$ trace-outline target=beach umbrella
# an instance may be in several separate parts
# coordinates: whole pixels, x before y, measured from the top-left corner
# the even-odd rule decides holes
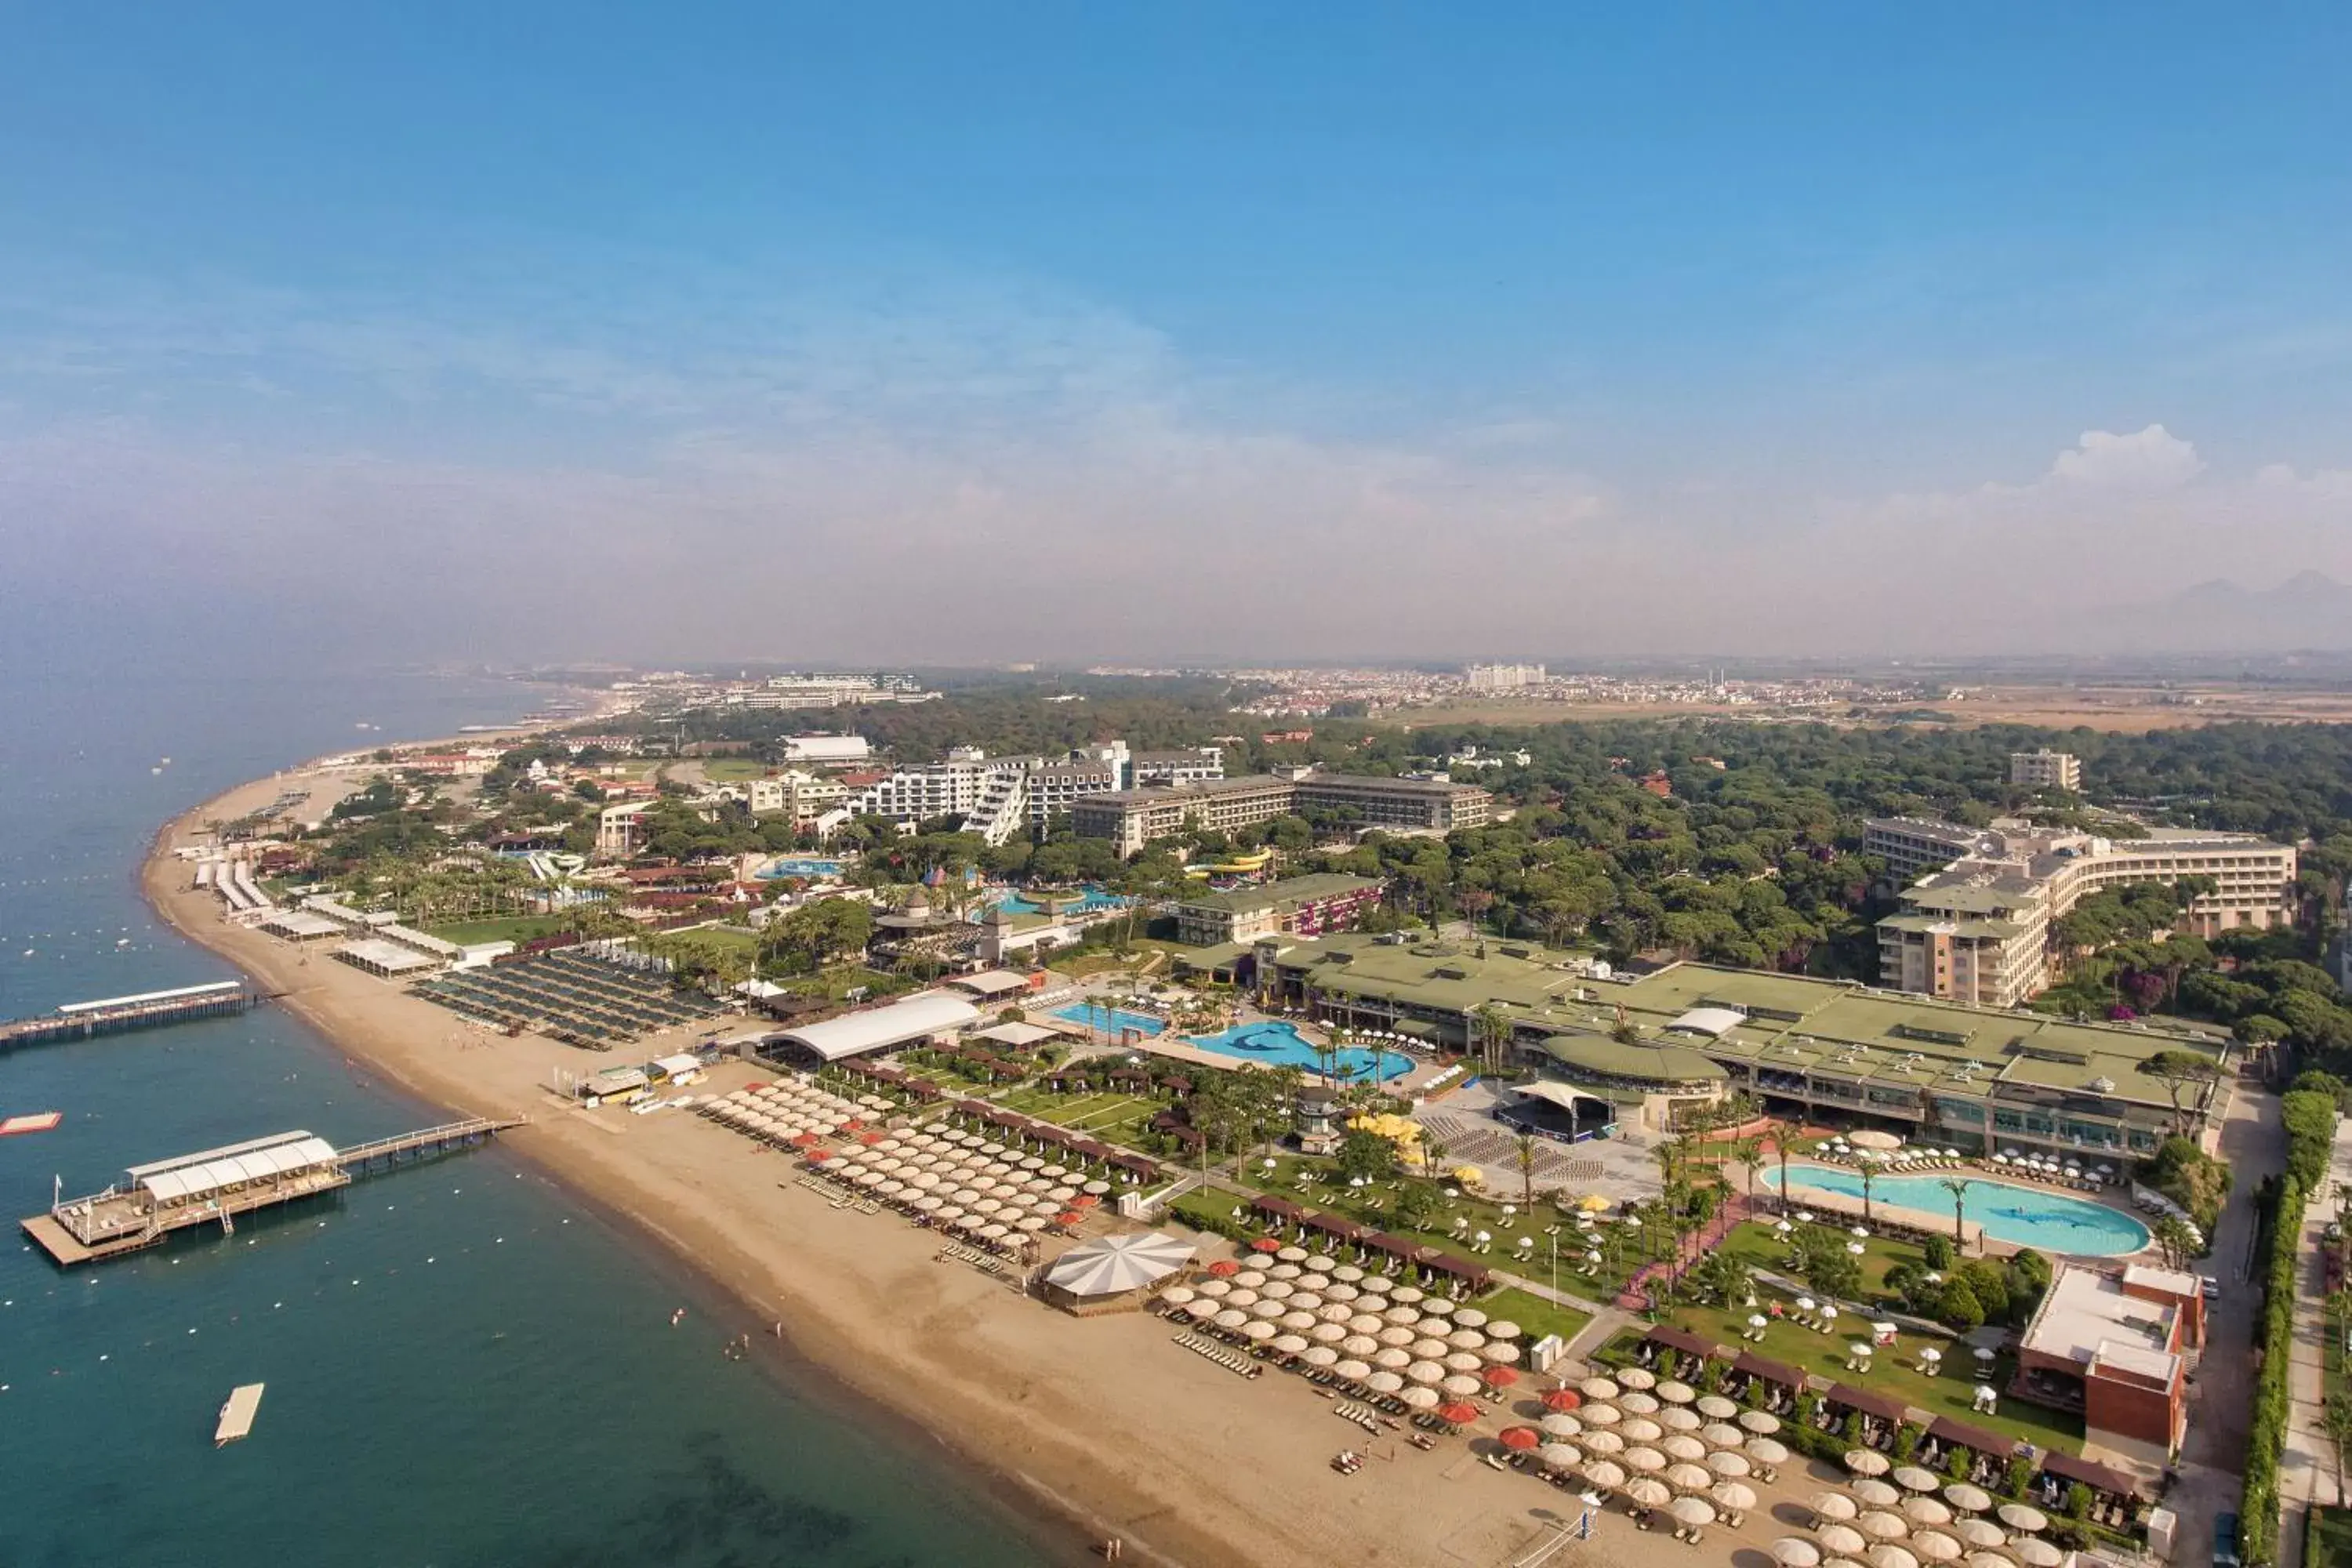
[[[1717,1475],[1728,1479],[1744,1479],[1751,1473],[1753,1468],[1747,1457],[1739,1453],[1727,1450],[1719,1450],[1707,1457],[1706,1463]]]
[[[1442,1405],[1436,1412],[1439,1418],[1457,1426],[1473,1424],[1478,1419],[1480,1413],[1476,1406],[1465,1401],[1454,1401]]]
[[[1942,1496],[1953,1508],[1965,1513],[1983,1512],[1993,1505],[1990,1496],[1976,1486],[1964,1482],[1956,1482],[1945,1487]]]
[[[1256,1290],[1244,1287],[1236,1289],[1230,1292],[1227,1299],[1230,1304],[1243,1308],[1253,1308],[1260,1302],[1261,1298]]]
[[[1373,1335],[1384,1345],[1394,1346],[1409,1345],[1420,1336],[1409,1326],[1383,1323],[1380,1319],[1365,1314],[1356,1314],[1349,1320],[1352,1331]]]
[[[1263,1289],[1262,1294],[1273,1299],[1286,1300],[1296,1293],[1297,1288],[1290,1280],[1283,1279],[1278,1269]]]
[[[1843,1462],[1850,1472],[1865,1477],[1874,1477],[1885,1474],[1892,1466],[1885,1457],[1872,1449],[1858,1448],[1846,1452]]]
[[[1712,1505],[1704,1500],[1696,1497],[1684,1497],[1677,1500],[1669,1506],[1667,1511],[1677,1522],[1690,1528],[1699,1528],[1713,1522],[1716,1518],[1716,1511]]]
[[[1335,1336],[1341,1351],[1351,1357],[1368,1358],[1377,1353],[1380,1348],[1377,1342],[1370,1336],[1348,1333],[1339,1324],[1325,1324],[1326,1328],[1341,1331],[1339,1336]]]
[[[1582,1396],[1573,1389],[1563,1386],[1546,1391],[1542,1397],[1542,1403],[1547,1409],[1556,1411],[1575,1411],[1583,1404]]]
[[[1588,1460],[1583,1468],[1583,1474],[1590,1484],[1604,1491],[1619,1489],[1626,1485],[1626,1471],[1619,1465],[1606,1459]]]
[[[1633,1392],[1621,1395],[1618,1401],[1619,1406],[1629,1414],[1650,1415],[1656,1413],[1661,1407],[1659,1401],[1651,1394],[1639,1392]]]
[[[1717,1422],[1703,1426],[1698,1435],[1702,1441],[1715,1447],[1727,1448],[1737,1448],[1746,1441],[1745,1435],[1737,1427],[1725,1423]]]
[[[1213,1277],[1202,1281],[1194,1288],[1202,1297],[1221,1298],[1226,1296],[1234,1289],[1230,1280],[1221,1278]]]
[[[1308,1348],[1308,1341],[1294,1333],[1282,1335],[1273,1340],[1271,1348],[1279,1353],[1294,1356],[1301,1354]]]
[[[1990,1522],[1979,1518],[1961,1518],[1951,1526],[1951,1533],[1967,1546],[1973,1549],[1994,1549],[2005,1544],[2006,1534]]]
[[[2017,1568],[2011,1559],[1994,1552],[1979,1550],[1969,1553],[1963,1560],[1963,1568]]]
[[[1217,1313],[1213,1321],[1215,1327],[1227,1330],[1239,1329],[1250,1321],[1246,1313],[1237,1310],[1228,1309]]]
[[[1490,1339],[1500,1341],[1514,1340],[1521,1337],[1523,1331],[1520,1325],[1510,1320],[1489,1320],[1485,1326],[1485,1331]],[[1461,1314],[1457,1314],[1456,1321],[1462,1321]]]
[[[1673,1493],[1664,1482],[1651,1477],[1636,1476],[1627,1482],[1623,1489],[1628,1500],[1639,1507],[1654,1509],[1664,1507],[1673,1500]]]
[[[1288,1265],[1302,1264],[1308,1255],[1305,1248],[1293,1245],[1280,1247],[1278,1243],[1276,1247],[1270,1247],[1266,1250],[1276,1250],[1277,1257],[1282,1263]]]
[[[1426,1294],[1419,1306],[1425,1314],[1433,1317],[1447,1317],[1455,1310],[1454,1303],[1446,1298]]]
[[[1624,1450],[1621,1457],[1621,1462],[1630,1469],[1644,1473],[1654,1473],[1662,1470],[1667,1466],[1664,1458],[1654,1449],[1642,1446],[1633,1446]]]
[[[1612,1373],[1622,1387],[1630,1390],[1647,1391],[1653,1389],[1658,1381],[1656,1375],[1646,1369],[1639,1367],[1629,1367]]]
[[[1366,1387],[1377,1393],[1395,1394],[1404,1386],[1403,1379],[1394,1372],[1383,1370],[1371,1372],[1363,1381]]]
[[[1748,1432],[1760,1436],[1770,1436],[1778,1431],[1780,1424],[1780,1419],[1765,1411],[1742,1411],[1737,1418],[1738,1425]]]
[[[1918,1560],[1912,1552],[1901,1547],[1883,1543],[1870,1548],[1864,1560],[1870,1568],[1919,1568]]]
[[[1433,1385],[1441,1382],[1446,1375],[1442,1364],[1431,1361],[1412,1361],[1405,1369],[1405,1375],[1409,1381],[1426,1385]]]
[[[1717,1482],[1709,1490],[1708,1497],[1720,1508],[1728,1512],[1743,1513],[1757,1506],[1758,1496],[1754,1489],[1741,1481],[1727,1479]]]
[[[1702,1467],[1686,1462],[1671,1464],[1664,1471],[1662,1479],[1671,1487],[1684,1491],[1703,1491],[1713,1483],[1714,1478]]]
[[[1505,1342],[1492,1342],[1482,1347],[1478,1353],[1487,1362],[1499,1365],[1514,1363],[1518,1359],[1520,1352],[1517,1345]]]
[[[1475,1352],[1487,1343],[1486,1337],[1476,1330],[1460,1329],[1446,1336],[1446,1343],[1456,1349]]]
[[[1542,1417],[1539,1423],[1540,1429],[1548,1435],[1561,1437],[1576,1437],[1584,1431],[1583,1424],[1573,1415],[1564,1412],[1552,1412]]]
[[[1861,1510],[1853,1499],[1843,1493],[1832,1491],[1815,1493],[1809,1505],[1818,1521],[1846,1521],[1856,1518]]]
[[[1402,1304],[1414,1304],[1425,1299],[1425,1293],[1417,1287],[1410,1285],[1397,1285],[1391,1291],[1391,1299]]]
[[[1172,1305],[1185,1305],[1196,1300],[1196,1292],[1192,1288],[1179,1285],[1171,1287],[1161,1292],[1160,1298],[1163,1302]]]
[[[1921,1493],[1931,1493],[1938,1489],[1943,1483],[1940,1478],[1920,1467],[1907,1465],[1895,1468],[1892,1478],[1895,1484],[1910,1491]]]
[[[1570,1469],[1581,1464],[1584,1458],[1577,1447],[1564,1443],[1545,1443],[1538,1452],[1538,1458],[1548,1469],[1560,1471]]]
[[[1470,1352],[1456,1351],[1449,1353],[1441,1359],[1450,1372],[1457,1373],[1474,1373],[1484,1364],[1478,1356]]]
[[[1868,1540],[1849,1523],[1833,1522],[1818,1528],[1815,1537],[1825,1551],[1847,1556],[1858,1556],[1868,1549]]]
[[[1416,1308],[1404,1305],[1395,1305],[1385,1310],[1382,1315],[1386,1321],[1394,1326],[1405,1327],[1419,1323],[1422,1315]]]
[[[2009,1551],[2027,1568],[2056,1568],[2064,1559],[2064,1554],[2059,1548],[2045,1541],[2030,1536],[2016,1540],[2010,1543]]]
[[[1417,1359],[1434,1360],[1442,1361],[1450,1348],[1444,1340],[1427,1337],[1418,1338],[1408,1347]]]
[[[1938,1526],[1948,1524],[1952,1518],[1952,1511],[1947,1505],[1932,1497],[1916,1496],[1904,1500],[1900,1511],[1916,1525]]]
[[[1532,1450],[1540,1445],[1540,1434],[1531,1427],[1515,1426],[1505,1429],[1498,1436],[1497,1441],[1506,1448],[1521,1452]]]
[[[1929,1529],[1916,1532],[1910,1542],[1910,1549],[1922,1562],[1934,1563],[1957,1562],[1963,1554],[1963,1548],[1958,1541],[1938,1530]]]
[[[1319,1343],[1327,1345],[1339,1345],[1344,1350],[1349,1341],[1342,1326],[1329,1323],[1317,1323],[1308,1331],[1308,1337]]]
[[[1332,1367],[1334,1374],[1350,1382],[1362,1383],[1372,1374],[1372,1368],[1361,1359],[1342,1359]]]
[[[1697,1397],[1696,1390],[1689,1385],[1677,1380],[1667,1380],[1655,1384],[1654,1394],[1657,1398],[1670,1404],[1691,1404]]]
[[[1445,1376],[1438,1385],[1443,1393],[1455,1398],[1472,1398],[1480,1392],[1481,1385],[1475,1378],[1459,1374]]]
[[[1220,1259],[1213,1262],[1208,1266],[1208,1273],[1221,1279],[1230,1279],[1239,1272],[1239,1265],[1230,1260]]]
[[[1707,1450],[1696,1438],[1678,1434],[1665,1437],[1657,1445],[1662,1452],[1674,1459],[1696,1462],[1704,1459]]]
[[[1400,1371],[1411,1364],[1412,1359],[1407,1352],[1396,1347],[1382,1349],[1373,1359],[1376,1365],[1388,1370]]]
[[[1276,1331],[1272,1324],[1260,1321],[1254,1321],[1245,1324],[1241,1331],[1253,1342],[1263,1342],[1276,1338]]]
[[[1892,1486],[1883,1481],[1873,1479],[1863,1479],[1849,1484],[1849,1490],[1864,1507],[1892,1509],[1899,1504],[1901,1494]]]
[[[1709,1421],[1728,1422],[1736,1418],[1740,1408],[1731,1401],[1717,1394],[1706,1394],[1696,1401],[1696,1409],[1698,1415]]]
[[[1694,1433],[1700,1430],[1704,1424],[1699,1416],[1687,1407],[1671,1406],[1659,1411],[1654,1417],[1665,1430]]]
[[[1908,1533],[1908,1524],[1896,1514],[1882,1510],[1872,1510],[1862,1512],[1853,1522],[1865,1536],[1883,1541],[1897,1540]]]
[[[1612,1405],[1601,1404],[1586,1406],[1581,1413],[1588,1426],[1615,1426],[1624,1419],[1622,1413]]]
[[[1267,1281],[1267,1277],[1263,1271],[1248,1267],[1245,1261],[1243,1270],[1235,1276],[1236,1283],[1248,1288],[1256,1289],[1265,1285]]]
[[[1312,1289],[1328,1300],[1350,1302],[1360,1300],[1363,1294],[1355,1286],[1335,1281],[1317,1286],[1311,1283],[1320,1276],[1310,1276],[1300,1281],[1302,1290]]]
[[[1776,1467],[1789,1462],[1790,1456],[1790,1450],[1776,1439],[1759,1436],[1748,1439],[1744,1450],[1753,1461],[1761,1466]]]
[[[1581,1436],[1580,1443],[1588,1452],[1604,1455],[1621,1454],[1628,1445],[1615,1431],[1604,1428],[1589,1428]]]
[[[1454,1321],[1459,1327],[1475,1329],[1483,1327],[1488,1321],[1486,1313],[1475,1308],[1459,1308],[1453,1312]]]
[[[2023,1503],[2003,1502],[1995,1512],[2000,1522],[2013,1530],[2033,1534],[2047,1529],[2049,1521],[2047,1516],[2038,1510]]]
[[[1310,1344],[1299,1353],[1301,1360],[1309,1365],[1318,1368],[1329,1368],[1335,1365],[1339,1359],[1339,1352],[1325,1344]]]
[[[1518,1381],[1518,1374],[1509,1367],[1495,1365],[1488,1367],[1482,1375],[1483,1380],[1488,1387],[1496,1389],[1510,1387]]]
[[[1367,1295],[1391,1297],[1396,1288],[1395,1282],[1383,1276],[1376,1275],[1362,1275],[1362,1270],[1352,1270],[1362,1277],[1353,1281]],[[1343,1278],[1346,1270],[1335,1275],[1335,1278]]]
[[[1646,1444],[1658,1442],[1664,1435],[1664,1428],[1651,1418],[1636,1416],[1624,1419],[1618,1428],[1619,1433],[1630,1443]]]
[[[1583,1380],[1579,1385],[1579,1391],[1583,1397],[1589,1400],[1611,1400],[1615,1398],[1620,1392],[1619,1385],[1606,1377],[1593,1376]]]
[[[1822,1554],[1816,1545],[1799,1537],[1785,1537],[1775,1542],[1769,1550],[1769,1555],[1783,1568],[1819,1568]]]
[[[1294,1309],[1284,1312],[1276,1321],[1280,1327],[1294,1333],[1303,1333],[1320,1326],[1313,1314]]]

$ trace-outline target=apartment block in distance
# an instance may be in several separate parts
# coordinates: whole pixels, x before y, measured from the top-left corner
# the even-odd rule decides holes
[[[2044,750],[2013,752],[2009,755],[2010,782],[2014,785],[2041,789],[2055,789],[2079,793],[2081,785],[2081,770],[2079,759],[2072,753]]]
[[[1175,906],[1180,941],[1203,947],[1246,942],[1273,933],[1314,936],[1352,929],[1366,909],[1379,901],[1385,884],[1379,879],[1320,872],[1224,892],[1207,892],[1184,898]]]
[[[1440,781],[1309,773],[1295,778],[1266,774],[1202,781],[1184,785],[1122,791],[1084,797],[1071,807],[1072,825],[1079,836],[1110,840],[1121,855],[1132,855],[1155,839],[1171,837],[1191,827],[1230,832],[1297,813],[1322,809],[1347,813],[1364,826],[1442,833],[1483,825],[1491,819],[1493,796],[1482,787]]]
[[[1946,863],[1901,891],[1902,910],[1878,923],[1882,983],[1890,988],[1993,1006],[2018,1006],[2052,983],[2051,927],[2084,896],[2106,888],[2196,876],[2213,879],[2216,889],[2199,897],[2184,914],[2185,928],[2203,937],[2235,929],[2267,929],[2293,922],[2297,907],[2295,848],[2251,836],[2197,829],[2155,828],[2141,839],[2116,839],[2002,819],[1986,830],[1898,818],[1873,820],[1866,826],[1864,849],[1907,871],[1933,863],[1948,849]]]

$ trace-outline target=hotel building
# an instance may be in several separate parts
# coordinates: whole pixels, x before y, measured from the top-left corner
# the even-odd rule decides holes
[[[956,748],[940,763],[898,770],[847,800],[849,816],[881,816],[906,828],[937,816],[960,816],[965,827],[994,846],[1043,828],[1055,814],[1073,810],[1081,798],[1129,789],[1139,779],[1194,787],[1222,779],[1222,752],[1213,747],[1185,751],[1130,753],[1123,742],[1114,742],[1054,757],[1033,755],[992,758],[977,748]]]
[[[1385,885],[1381,879],[1320,872],[1222,893],[1204,893],[1185,898],[1176,904],[1179,941],[1203,947],[1250,941],[1267,934],[1317,935],[1352,929],[1365,909],[1378,902]]]
[[[2183,928],[2203,937],[2233,929],[2266,929],[2293,922],[2297,907],[2295,849],[2247,835],[2157,827],[2142,839],[2116,839],[2003,820],[1986,830],[1895,817],[1868,823],[1864,847],[1907,875],[1931,863],[1943,866],[1901,891],[1902,910],[1879,922],[1880,981],[1890,988],[1994,1006],[2016,1006],[2044,989],[2053,980],[2051,926],[2087,894],[2110,887],[2195,876],[2213,879],[2215,890],[2198,896],[2183,917]]]
[[[1149,843],[1192,828],[1231,832],[1285,816],[1319,810],[1344,812],[1364,826],[1441,833],[1483,825],[1491,819],[1493,795],[1480,787],[1442,781],[1307,773],[1295,778],[1269,774],[1200,781],[1183,785],[1127,790],[1087,797],[1072,807],[1073,827],[1079,836],[1109,839],[1123,856],[1137,853]]]
[[[2170,1464],[2186,1436],[2189,1366],[2206,1343],[2207,1329],[2200,1282],[2193,1274],[2135,1265],[2116,1273],[2061,1264],[2021,1338],[2015,1389],[2020,1396],[2081,1415],[2087,1446],[2146,1466]]]
[[[2041,789],[2053,789],[2079,793],[2081,786],[2081,770],[2079,759],[2072,753],[2043,750],[2010,753],[2010,782],[2014,785]]]

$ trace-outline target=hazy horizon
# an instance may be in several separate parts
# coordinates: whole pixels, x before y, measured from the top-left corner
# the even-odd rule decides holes
[[[1395,8],[1334,20],[1213,4],[1172,14],[907,6],[600,16],[543,7],[482,19],[257,5],[219,16],[54,11],[20,17],[1,71],[0,507],[14,643],[129,626],[141,647],[210,658],[934,664],[2034,654],[2352,644],[2352,593],[2290,579],[2352,580],[2352,315],[2343,299],[2352,137],[2333,68],[2352,32],[2340,10],[2251,21],[2104,7],[1779,16],[1687,7],[1622,16]]]

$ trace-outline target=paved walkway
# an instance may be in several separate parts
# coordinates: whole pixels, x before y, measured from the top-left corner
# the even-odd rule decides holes
[[[2281,1468],[2281,1568],[2300,1568],[2305,1513],[2312,1505],[2335,1506],[2344,1502],[2335,1457],[2320,1426],[2325,1396],[2326,1292],[2321,1233],[2336,1213],[2334,1188],[2352,1183],[2352,1119],[2337,1124],[2328,1186],[2308,1197],[2297,1254],[2295,1310],[2289,1384],[2291,1407]]]

